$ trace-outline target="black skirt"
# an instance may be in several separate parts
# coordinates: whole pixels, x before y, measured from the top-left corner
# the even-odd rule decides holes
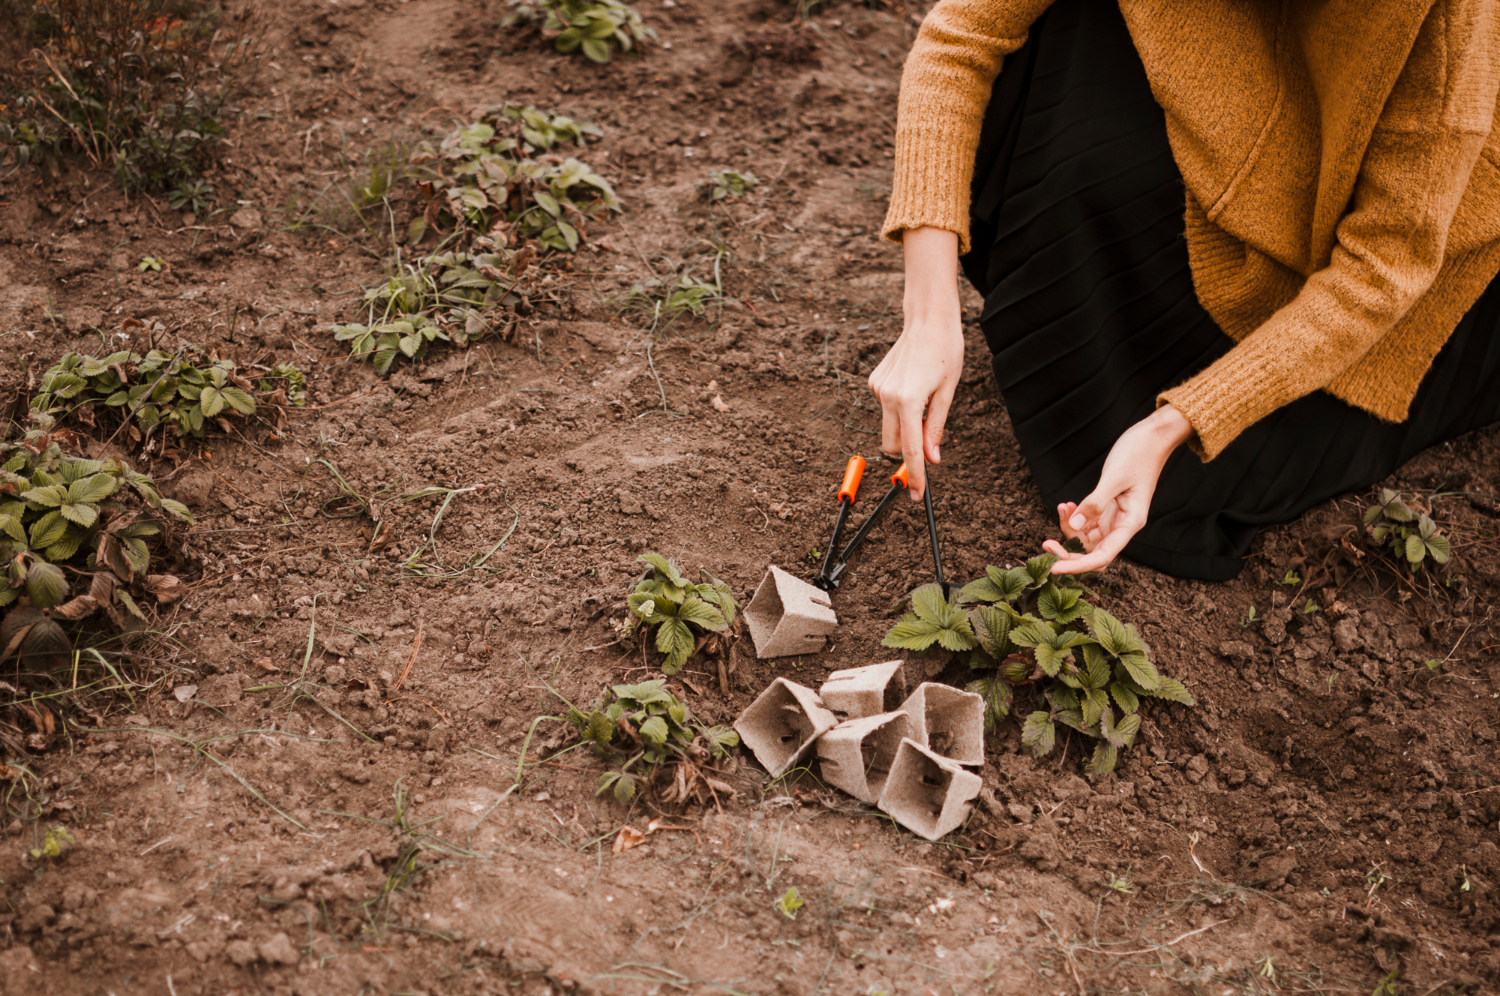
[[[1184,237],[1185,188],[1169,147],[1165,124],[1117,5],[1107,0],[1058,0],[1034,26],[1026,45],[1006,61],[986,113],[972,187],[972,250],[962,261],[966,275],[986,300],[980,323],[993,354],[994,370],[1023,452],[1048,504],[1081,500],[1096,486],[1104,458],[1123,430],[1152,412],[1156,395],[1208,366],[1234,345],[1196,299]],[[1377,483],[1424,448],[1500,420],[1500,281],[1495,282],[1460,323],[1421,385],[1407,421],[1393,425],[1318,390],[1254,424],[1210,463],[1183,447],[1170,458],[1161,477],[1146,526],[1124,551],[1133,560],[1175,576],[1221,581],[1237,576],[1259,528],[1297,516],[1329,498]]]

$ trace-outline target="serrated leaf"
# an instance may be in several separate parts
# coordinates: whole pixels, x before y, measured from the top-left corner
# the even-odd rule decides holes
[[[1420,565],[1426,554],[1426,545],[1419,534],[1413,533],[1406,537],[1404,545],[1404,552],[1406,558],[1413,568]]]
[[[117,485],[115,477],[106,473],[96,473],[71,483],[67,490],[67,502],[75,504],[87,503],[96,504],[113,494]]]
[[[146,621],[147,617],[133,598],[122,588],[116,590],[116,596],[127,611],[141,621]]]
[[[1139,708],[1139,699],[1135,692],[1120,682],[1110,683],[1109,690],[1112,697],[1121,710],[1129,716],[1135,714]]]
[[[221,395],[231,408],[243,415],[250,415],[255,413],[256,405],[250,394],[238,387],[226,387],[220,390]]]
[[[662,575],[669,584],[680,588],[686,588],[691,584],[681,573],[675,565],[659,554],[649,552],[638,556],[637,562],[649,565]]]
[[[69,521],[85,528],[91,527],[98,520],[98,510],[96,506],[89,504],[64,504],[59,510],[60,514]]]
[[[657,649],[668,656],[661,667],[664,673],[670,675],[675,674],[686,662],[693,650],[696,642],[686,623],[678,618],[668,618],[661,623],[657,632],[656,643]]]
[[[917,651],[925,651],[937,641],[942,630],[934,623],[920,619],[914,615],[908,615],[896,623],[881,642],[884,647]]]
[[[1093,727],[1100,719],[1103,714],[1109,710],[1109,696],[1104,688],[1089,688],[1081,690],[1080,703],[1082,718],[1082,726],[1087,727]]]
[[[676,616],[683,621],[713,632],[723,632],[727,627],[727,622],[719,609],[697,596],[690,596],[683,601]]]
[[[1150,691],[1154,697],[1177,702],[1190,706],[1195,705],[1195,699],[1182,683],[1174,679],[1162,677],[1158,679],[1158,685]]]
[[[1051,567],[1060,559],[1055,555],[1049,553],[1030,558],[1025,565],[1025,569],[1030,578],[1030,588],[1039,588],[1049,579]]]
[[[1144,655],[1137,653],[1129,653],[1119,657],[1119,662],[1134,683],[1148,692],[1154,692],[1158,689],[1161,679],[1154,666]]]
[[[1427,548],[1434,561],[1439,564],[1444,564],[1449,561],[1451,554],[1450,542],[1447,537],[1436,535],[1428,538],[1425,542]]]
[[[19,496],[26,501],[47,508],[57,508],[68,499],[68,493],[66,489],[57,485],[46,485],[48,486],[37,487],[24,492]]]
[[[59,604],[67,597],[68,585],[62,571],[52,564],[39,560],[32,564],[27,573],[25,585],[27,595],[35,608],[44,609]]]
[[[665,746],[668,737],[669,729],[666,720],[659,716],[652,716],[642,722],[638,730],[644,740],[658,747]]]
[[[1082,677],[1083,683],[1092,688],[1103,688],[1108,685],[1112,676],[1112,671],[1108,657],[1097,643],[1091,641],[1082,645],[1084,665]]]
[[[1141,724],[1141,716],[1137,713],[1133,713],[1123,717],[1114,727],[1116,736],[1125,741],[1119,746],[1126,747],[1131,746],[1139,732]]]
[[[1009,634],[1011,626],[1011,617],[1007,612],[987,604],[978,607],[969,613],[972,628],[979,643],[986,653],[997,659],[1003,659],[1009,652]]]
[[[1115,768],[1118,757],[1118,749],[1114,744],[1106,741],[1101,741],[1095,748],[1092,758],[1084,766],[1087,773],[1094,776],[1100,776],[1108,774]]]
[[[216,416],[222,412],[226,404],[226,400],[223,396],[221,390],[212,386],[208,386],[203,388],[199,398],[199,410],[204,417],[210,418]]]
[[[30,532],[30,546],[34,549],[49,547],[60,540],[66,531],[68,523],[59,511],[53,511],[45,514],[32,524]]]
[[[1037,711],[1030,714],[1024,722],[1022,730],[1022,743],[1034,756],[1041,757],[1049,754],[1055,744],[1055,727],[1048,713],[1044,711]]]
[[[986,729],[993,730],[1009,714],[1013,698],[1013,693],[1009,684],[996,676],[972,681],[965,687],[968,692],[978,694],[984,699]]]
[[[175,500],[162,498],[160,501],[160,507],[180,520],[190,524],[194,521],[192,515],[187,506]]]

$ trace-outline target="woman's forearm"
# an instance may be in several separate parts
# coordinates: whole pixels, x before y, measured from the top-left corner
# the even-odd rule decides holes
[[[960,313],[957,279],[958,273],[958,236],[953,232],[931,227],[922,227],[903,232],[905,270],[904,315],[907,329],[918,327],[946,328]]]

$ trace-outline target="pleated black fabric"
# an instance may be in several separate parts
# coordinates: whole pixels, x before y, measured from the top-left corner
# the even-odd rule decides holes
[[[966,275],[986,299],[981,321],[1017,438],[1047,502],[1079,501],[1095,487],[1104,458],[1123,430],[1153,411],[1156,394],[1201,370],[1234,346],[1196,299],[1184,239],[1184,187],[1170,151],[1165,125],[1118,8],[1107,0],[1058,0],[1034,26],[1029,42],[1009,59],[995,86],[980,140],[972,192],[972,251],[962,259]],[[1129,558],[1176,576],[1225,581],[1238,573],[1259,527],[1291,519],[1332,496],[1370,486],[1426,447],[1500,420],[1500,285],[1498,280],[1462,321],[1423,382],[1407,422],[1392,425],[1319,391],[1262,419],[1207,465],[1185,447],[1170,458],[1153,499],[1149,523],[1125,551]]]

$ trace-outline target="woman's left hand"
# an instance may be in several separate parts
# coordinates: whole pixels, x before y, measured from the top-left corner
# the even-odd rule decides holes
[[[1165,405],[1124,432],[1106,458],[1097,488],[1080,503],[1065,502],[1057,506],[1063,535],[1081,539],[1087,552],[1071,553],[1055,540],[1045,541],[1043,549],[1061,558],[1051,567],[1054,574],[1075,574],[1107,568],[1146,523],[1151,502],[1161,471],[1172,451],[1192,437],[1194,430],[1185,416],[1173,406]]]

